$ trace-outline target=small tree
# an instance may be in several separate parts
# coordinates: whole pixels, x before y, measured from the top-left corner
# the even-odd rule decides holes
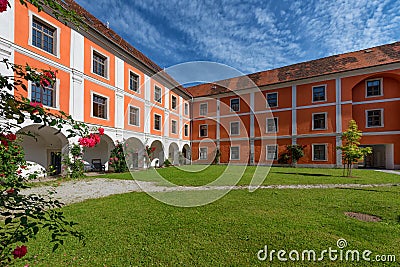
[[[362,132],[358,128],[357,124],[353,119],[349,123],[348,129],[343,133],[341,138],[343,141],[343,145],[336,148],[342,151],[342,157],[344,165],[343,176],[347,176],[347,177],[351,176],[353,164],[357,162],[361,159],[366,155],[372,153],[372,148],[368,147],[363,148],[359,147],[360,143],[360,140],[362,136]]]
[[[297,166],[295,165],[298,161],[298,160],[304,156],[304,147],[305,149],[306,145],[300,145],[296,144],[294,145],[287,145],[286,148],[286,152],[282,153],[279,158],[278,161],[278,163],[283,164],[287,164],[291,163],[293,166]]]

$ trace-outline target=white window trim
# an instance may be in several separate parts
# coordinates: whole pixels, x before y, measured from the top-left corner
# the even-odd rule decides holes
[[[326,102],[327,100],[327,85],[325,84],[320,84],[322,85],[318,85],[312,86],[312,103],[317,103]],[[316,87],[324,87],[324,100],[322,100],[314,101],[314,88],[318,88]]]
[[[278,133],[279,129],[279,117],[275,117],[271,118],[266,118],[266,133]],[[275,126],[275,131],[268,131],[268,120],[275,120],[275,118],[277,122]]]
[[[188,103],[184,103],[184,115],[187,116],[189,115],[189,104]],[[187,106],[187,110],[186,108]]]
[[[278,145],[276,144],[274,145],[266,145],[266,159],[267,161],[272,160],[278,160]],[[268,148],[271,147],[275,147],[275,152],[274,159],[269,159],[268,156]],[[276,159],[275,157],[276,155]]]
[[[240,146],[231,146],[230,151],[230,160],[240,160]],[[232,148],[238,148],[238,153],[239,157],[237,159],[233,159],[232,156]]]
[[[200,103],[199,106],[199,116],[206,116],[208,113],[208,103]],[[206,114],[201,114],[201,113],[202,108],[201,107],[202,105],[206,105]]]
[[[57,78],[56,77],[55,84],[56,96],[56,100],[55,107],[46,106],[44,105],[45,108],[52,110],[60,110],[60,89],[59,91],[60,85],[60,80]],[[28,81],[28,99],[31,99],[32,90],[31,85],[32,87],[32,81]]]
[[[377,109],[373,109],[365,110],[366,127],[367,128],[371,129],[376,128],[383,128],[384,126],[384,109],[382,108],[375,108]],[[368,126],[368,111],[377,111],[375,110],[380,110],[381,112],[381,126]]]
[[[162,87],[158,86],[159,85],[154,85],[153,94],[154,92],[153,99],[154,102],[159,104],[163,104],[163,91]],[[157,101],[155,95],[156,97],[156,88],[159,88],[160,90],[160,101],[162,102]]]
[[[383,89],[383,78],[376,78],[374,79],[369,79],[365,81],[365,98],[369,98],[380,97],[384,96]],[[380,95],[368,96],[367,92],[368,90],[368,82],[373,81],[375,81],[378,80],[380,81]]]
[[[327,116],[328,112],[319,112],[317,113],[312,113],[312,130],[327,130],[328,128]],[[325,128],[321,128],[315,129],[314,124],[314,117],[315,115],[319,115],[320,114],[324,114],[325,118]]]
[[[230,123],[230,135],[233,136],[239,136],[240,134],[240,121],[233,121],[231,122]],[[238,123],[238,132],[237,134],[233,134],[232,131],[232,124],[235,124],[233,123]]]
[[[91,68],[90,70],[91,74],[96,75],[94,76],[101,77],[103,79],[110,80],[110,60],[109,56],[106,55],[93,47],[91,47]],[[101,55],[106,58],[106,77],[104,77],[98,74],[93,72],[93,53],[95,52]]]
[[[208,137],[208,124],[200,124],[199,127],[199,137]],[[207,126],[207,135],[205,136],[201,136],[201,126]]]
[[[312,144],[312,161],[317,162],[327,162],[328,160],[328,144],[326,143],[315,143],[317,144]],[[324,145],[325,147],[325,160],[315,160],[314,157],[314,146],[317,145]]]
[[[92,90],[90,91],[91,95],[91,106],[90,117],[93,118],[101,120],[108,121],[110,120],[110,114],[109,116],[110,108],[110,99],[109,97],[97,92],[98,91],[92,91]],[[103,118],[97,117],[93,115],[93,95],[95,94],[102,97],[106,98],[106,99],[107,107],[106,105],[107,111],[107,118]]]
[[[60,59],[60,44],[61,28],[58,27],[52,23],[35,13],[30,10],[29,11],[29,34],[28,45],[43,52],[59,59]],[[55,39],[56,45],[56,54],[53,54],[46,51],[32,44],[32,29],[33,17],[35,17],[40,20],[47,24],[56,29],[56,41]]]
[[[178,97],[174,95],[171,95],[171,109],[173,110],[177,110],[178,106],[178,101],[179,103],[178,98]],[[176,100],[176,104],[174,109],[172,106],[172,100],[174,96]]]
[[[274,108],[278,108],[279,106],[279,93],[277,92],[269,92],[271,93],[266,93],[266,107]],[[277,105],[273,107],[270,107],[268,103],[268,95],[272,95],[270,94],[276,94],[277,96]]]
[[[184,124],[184,136],[187,137],[189,136],[189,125],[188,124]],[[185,130],[186,126],[188,130],[187,132],[187,136]]]
[[[240,112],[240,98],[231,98],[230,101],[230,112]],[[237,111],[232,110],[231,106],[232,104],[232,100],[239,100],[239,110]]]
[[[153,130],[161,132],[162,128],[162,124],[163,118],[161,114],[155,113],[153,115]],[[160,129],[156,129],[155,126],[155,117],[156,115],[160,116]]]
[[[208,158],[208,148],[206,147],[199,147],[199,160],[207,160]],[[206,158],[201,158],[201,149],[205,149],[206,151],[205,156],[206,154]]]
[[[128,121],[128,125],[136,127],[140,127],[140,108],[132,105],[128,105],[128,114],[129,112]],[[138,120],[138,125],[131,124],[130,122],[131,114],[130,109],[131,107],[137,109],[138,111],[138,115],[137,122]]]
[[[141,78],[140,74],[137,73],[131,69],[129,69],[129,77],[128,88],[130,92],[133,92],[137,94],[140,94],[140,90],[141,84],[140,86],[141,82]],[[130,87],[130,74],[132,73],[138,76],[138,87],[137,91],[132,90]]]
[[[171,120],[171,133],[173,134],[177,134],[178,133],[177,129],[178,131],[178,124],[177,120]],[[173,126],[172,128],[173,122],[175,122],[176,126],[175,124],[176,128],[175,126],[175,132],[173,132]]]

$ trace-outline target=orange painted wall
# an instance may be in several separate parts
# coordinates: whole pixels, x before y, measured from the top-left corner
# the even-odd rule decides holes
[[[193,132],[192,137],[193,135],[193,140],[200,140],[204,139],[204,137],[200,137],[199,134],[200,125],[204,124],[208,124],[208,137],[206,138],[215,139],[216,137],[216,121],[214,120],[209,119],[207,120],[198,120],[193,122]]]
[[[179,117],[171,113],[170,112],[169,119],[169,136],[173,138],[179,138],[179,131],[181,127],[179,119]],[[176,134],[172,133],[172,120],[175,120],[176,122]]]
[[[193,118],[197,118],[202,117],[204,116],[200,115],[200,105],[204,103],[207,103],[208,107],[208,112],[207,117],[216,117],[217,115],[217,100],[215,99],[206,99],[208,100],[203,100],[194,102],[193,105],[193,113],[192,111]]]
[[[263,164],[267,163],[266,156],[266,146],[269,145],[275,145],[274,140],[255,140],[254,144],[255,148],[254,153],[254,162],[257,163]],[[287,138],[289,139],[280,139],[276,140],[276,144],[278,145],[278,158],[279,160],[279,155],[280,155],[286,151],[286,145],[290,145],[292,142],[291,138]],[[277,160],[272,163],[276,164]]]
[[[124,90],[129,93],[144,99],[145,89],[145,85],[144,87],[145,82],[145,78],[143,73],[134,67],[130,65],[125,62],[124,64],[124,68],[125,76],[124,74],[125,79],[124,84]],[[131,71],[137,75],[139,76],[139,92],[136,92],[129,89],[130,85],[130,73]]]
[[[378,103],[358,105],[353,106],[353,117],[356,121],[360,130],[364,132],[387,131],[400,131],[400,121],[398,117],[400,113],[400,101],[396,101],[394,102],[390,102],[382,104],[383,103]],[[383,120],[384,126],[382,127],[366,128],[366,115],[365,111],[372,109],[380,109],[383,108]]]
[[[297,121],[297,134],[308,134],[327,133],[336,132],[336,106],[327,106],[329,107],[324,107],[312,108],[297,110],[297,118],[299,118]],[[313,113],[322,113],[327,111],[327,118],[326,122],[327,130],[312,130],[312,123]]]
[[[264,90],[260,92],[255,93],[255,111],[259,111],[267,109],[266,108],[266,102],[267,104],[266,97],[267,93],[273,93],[277,92],[278,94],[278,106],[276,107],[271,107],[271,111],[278,109],[290,108],[292,104],[292,88],[290,87],[283,87],[285,88],[281,88],[272,90]]]
[[[84,118],[85,122],[112,127],[115,125],[115,93],[113,90],[105,88],[99,85],[89,81],[85,79],[84,90]],[[91,97],[92,92],[100,95],[109,98],[108,105],[108,115],[109,115],[107,119],[96,118],[91,116],[92,110],[92,95]]]
[[[115,85],[115,57],[114,55],[93,42],[85,38],[84,41],[84,50],[85,48],[84,55],[85,53],[84,71],[87,75],[93,78],[101,81],[107,84],[111,85]],[[96,50],[97,51],[101,54],[107,57],[108,57],[108,74],[107,78],[105,78],[99,75],[92,73],[92,49]]]
[[[151,117],[147,118],[151,120],[150,127],[150,133],[154,135],[162,136],[165,129],[165,116],[164,111],[156,106],[151,107],[150,116]],[[155,126],[154,121],[155,123],[154,116],[156,114],[161,115],[161,119],[160,124],[161,122],[161,126],[160,130],[155,130],[154,127]],[[147,116],[146,114],[145,116]]]
[[[330,80],[326,81],[299,85],[297,87],[297,98],[296,100],[297,106],[305,106],[319,104],[331,103],[336,101],[336,84],[335,80]],[[313,86],[319,86],[322,85],[326,85],[326,97],[327,101],[313,103],[312,100],[312,91]]]
[[[278,118],[278,132],[275,134],[278,136],[291,135],[292,129],[292,115],[291,111],[282,111],[280,112],[276,112],[272,114],[274,118],[275,117]],[[261,114],[256,114],[255,117],[255,136],[257,137],[271,135],[266,133],[266,124],[267,116],[266,112]],[[267,117],[270,118],[270,116]]]
[[[297,144],[302,145],[306,145],[305,149],[304,150],[304,157],[301,158],[298,162],[298,164],[335,164],[336,162],[336,138],[334,137],[315,137],[311,138],[298,138],[297,140]],[[313,161],[312,158],[312,144],[324,144],[326,143],[327,145],[327,157],[328,161]]]
[[[144,132],[145,116],[145,107],[144,102],[139,101],[135,99],[125,96],[124,101],[124,106],[125,114],[124,119],[125,129],[137,132]],[[140,111],[139,126],[130,125],[128,122],[129,122],[129,106],[133,106],[137,108],[139,108]]]
[[[250,111],[250,94],[243,94],[245,95],[224,97],[220,98],[220,112],[221,116],[222,114],[226,115],[229,114],[233,114],[237,113],[238,114],[245,113],[249,113]],[[238,112],[231,111],[230,106],[230,99],[240,98],[240,111]]]
[[[220,137],[221,139],[226,138],[249,138],[250,136],[250,116],[248,115],[244,115],[242,116],[231,117],[221,118],[220,121]],[[240,134],[231,136],[230,133],[230,122],[234,122],[232,121],[238,121],[240,125]]]
[[[59,97],[58,101],[60,106],[60,109],[68,114],[69,112],[70,90],[70,77],[69,73],[60,70],[55,68],[51,68],[47,65],[39,61],[33,59],[27,56],[20,54],[16,52],[14,58],[14,62],[20,65],[24,65],[27,63],[33,68],[49,70],[53,71],[57,71],[56,77],[57,77],[59,87],[57,88],[59,91],[58,95]],[[21,89],[14,93],[19,94],[25,97],[30,98],[27,91]],[[24,84],[27,86],[27,83]]]
[[[17,1],[16,1],[14,6],[11,8],[15,9],[15,17],[19,22],[14,24],[15,28],[15,38],[14,40],[16,44],[22,47],[32,51],[37,54],[48,58],[56,62],[65,66],[70,66],[70,54],[71,32],[70,28],[65,25],[44,12],[38,12],[37,9],[28,3],[28,8],[22,5]],[[42,19],[59,28],[60,34],[59,46],[59,50],[60,54],[56,56],[29,44],[30,28],[30,23],[29,12],[41,19]]]

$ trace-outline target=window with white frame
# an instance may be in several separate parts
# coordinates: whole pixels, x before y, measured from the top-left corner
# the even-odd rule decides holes
[[[240,100],[239,98],[235,98],[230,100],[230,105],[231,111],[237,112],[240,111]]]
[[[208,112],[208,104],[206,103],[201,103],[200,106],[200,115],[202,116],[206,116]]]
[[[233,160],[239,160],[240,158],[240,150],[239,146],[232,146],[230,149],[230,159]]]
[[[326,86],[324,85],[320,86],[314,86],[312,89],[313,97],[312,101],[315,102],[319,102],[326,101]]]
[[[57,28],[53,27],[36,17],[33,17],[32,22],[32,45],[45,51],[54,55],[56,55],[57,51],[56,47],[57,39]]]
[[[327,145],[325,144],[314,144],[312,145],[313,149],[313,161],[326,161],[327,159]]]
[[[368,110],[366,111],[367,121],[367,127],[382,127],[383,125],[383,111],[382,109],[378,109],[376,110]]]
[[[161,115],[155,114],[154,115],[154,129],[160,131],[161,129]]]
[[[199,133],[200,137],[207,137],[208,135],[208,125],[206,124],[202,124],[204,125],[200,125],[200,129]]]
[[[374,80],[367,80],[366,83],[366,95],[367,97],[382,96],[382,79],[376,79]]]
[[[171,108],[175,110],[176,110],[177,106],[177,97],[172,95],[171,98]]]
[[[231,122],[230,125],[230,135],[239,135],[240,133],[240,122]]]
[[[266,95],[267,101],[267,105],[268,103],[269,107],[277,107],[278,105],[278,93],[276,92],[272,93],[267,93]]]
[[[136,74],[131,71],[130,70],[129,83],[129,89],[135,92],[138,92],[139,90],[139,85],[140,79],[139,75]]]
[[[154,92],[154,101],[159,102],[157,103],[162,103],[162,89],[160,87],[156,86],[155,85]]]
[[[190,104],[186,103],[184,105],[184,115],[187,115],[185,116],[189,115],[189,105]]]
[[[139,108],[131,106],[129,108],[129,124],[135,126],[139,126]]]
[[[184,125],[184,136],[187,137],[189,136],[189,125],[185,124],[187,125]]]
[[[176,120],[172,120],[171,123],[171,132],[174,134],[178,133],[177,132],[177,121]]]
[[[107,119],[107,115],[108,103],[107,98],[96,94],[93,94],[93,100],[92,98],[93,104],[92,102],[93,111],[92,109],[93,116],[98,118]]]
[[[266,129],[267,133],[274,133],[278,132],[278,118],[274,117],[276,118],[267,118]]]
[[[312,129],[315,130],[326,130],[326,118],[327,114],[325,113],[316,113],[312,115],[313,117],[313,125]]]
[[[92,56],[92,72],[96,74],[105,78],[107,78],[107,69],[108,61],[107,57],[94,50],[93,49]]]
[[[199,152],[200,156],[199,155],[200,160],[207,160],[208,156],[208,148],[204,147],[200,147],[202,148],[199,148]]]
[[[56,107],[56,82],[52,85],[50,85],[46,87],[43,87],[34,83],[31,84],[31,100],[32,102],[41,103],[45,106],[51,107],[54,108]]]
[[[278,158],[278,146],[276,145],[267,145],[266,148],[266,159],[269,160],[277,160]]]

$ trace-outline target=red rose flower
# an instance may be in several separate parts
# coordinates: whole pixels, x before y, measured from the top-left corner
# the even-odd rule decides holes
[[[98,130],[98,131],[100,135],[104,135],[104,128],[101,128],[101,126]]]
[[[27,252],[27,247],[24,245],[20,246],[22,247],[17,246],[12,253],[14,255],[14,259],[19,258],[21,258],[25,256]]]
[[[14,194],[15,190],[16,189],[12,188],[8,190],[7,189],[6,193],[12,195],[10,194]]]
[[[8,0],[0,0],[0,12],[3,12],[7,10],[8,4]]]
[[[8,134],[5,136],[7,140],[8,139],[10,141],[15,141],[17,137],[16,134],[11,133],[9,134]]]

